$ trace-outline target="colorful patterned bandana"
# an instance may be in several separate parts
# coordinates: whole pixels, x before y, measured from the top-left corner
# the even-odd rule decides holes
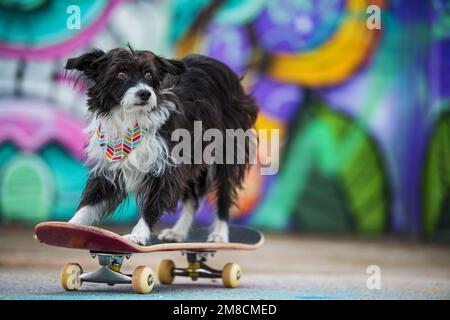
[[[137,125],[132,129],[127,129],[126,134],[122,137],[114,138],[106,137],[105,133],[100,124],[96,131],[97,136],[98,138],[99,144],[105,156],[111,161],[119,161],[126,157],[129,153],[135,149],[138,144],[143,138],[145,133],[145,129],[143,129]]]

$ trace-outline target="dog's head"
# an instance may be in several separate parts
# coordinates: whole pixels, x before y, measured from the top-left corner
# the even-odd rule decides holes
[[[113,49],[106,53],[99,49],[95,49],[80,56],[67,60],[66,69],[79,71],[88,83],[88,106],[90,111],[105,115],[114,109],[120,107],[127,111],[143,109],[151,110],[157,106],[161,82],[166,74],[179,75],[186,70],[183,62],[160,57],[149,51],[134,50],[130,49],[119,48]]]

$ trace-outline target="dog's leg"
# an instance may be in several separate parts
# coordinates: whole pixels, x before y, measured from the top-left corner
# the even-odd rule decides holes
[[[80,208],[77,211],[72,218],[68,221],[69,223],[87,225],[96,225],[99,221],[104,212],[103,205],[100,201],[99,203],[91,205],[87,205]]]
[[[218,186],[218,199],[217,206],[218,206],[216,219],[213,224],[212,232],[209,235],[207,241],[210,242],[228,242],[229,238],[229,230],[228,225],[229,215],[229,211],[232,203],[231,198],[231,192],[230,188],[228,188],[226,183]]]
[[[228,223],[226,220],[222,220],[220,217],[216,217],[216,218],[213,224],[213,229],[211,233],[209,235],[207,241],[210,242],[228,242],[229,240],[229,235],[228,237],[229,230]]]
[[[141,217],[138,222],[133,228],[131,234],[125,235],[123,237],[137,244],[142,245],[146,245],[150,243],[151,232],[145,220]]]
[[[170,194],[165,189],[160,187],[162,183],[160,178],[148,178],[146,184],[141,186],[141,189],[138,189],[136,196],[140,207],[140,219],[130,234],[123,236],[127,239],[140,245],[150,245],[152,228],[164,212],[170,210],[172,206],[176,206],[176,200],[172,204]]]
[[[91,176],[88,180],[85,188],[83,192],[81,200],[76,213],[74,215],[68,222],[76,224],[91,225],[98,223],[101,218],[106,214],[110,213],[122,202],[125,197],[125,193],[117,187],[113,186],[110,182],[103,178]]]
[[[176,223],[173,228],[164,229],[159,235],[158,238],[163,241],[170,241],[181,242],[185,240],[190,230],[194,217],[195,213],[198,208],[198,201],[192,198],[188,198],[184,203],[183,209],[180,217]]]

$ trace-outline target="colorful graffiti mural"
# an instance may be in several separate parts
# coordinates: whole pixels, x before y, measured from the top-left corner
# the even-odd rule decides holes
[[[193,52],[208,54],[226,63],[242,77],[247,90],[256,97],[261,111],[257,123],[258,128],[280,129],[281,144],[280,150],[270,150],[280,154],[280,172],[274,176],[261,176],[255,168],[251,171],[233,214],[235,222],[276,230],[292,229],[310,231],[380,233],[387,232],[422,234],[450,239],[450,145],[448,137],[450,97],[450,1],[362,0],[267,0],[237,1],[233,0],[111,1],[34,1],[0,0],[0,156],[0,218],[3,222],[16,220],[33,222],[49,219],[66,219],[73,213],[86,178],[87,170],[82,163],[85,120],[83,86],[73,89],[74,83],[63,71],[64,60],[92,46],[106,49],[131,43],[138,48],[146,48],[167,56],[181,56]],[[66,28],[68,2],[81,6],[81,27],[78,31]],[[136,217],[135,205],[131,197],[113,221],[128,222]],[[368,28],[369,6],[380,8],[381,29]],[[198,216],[199,222],[209,222],[214,200],[207,198]]]

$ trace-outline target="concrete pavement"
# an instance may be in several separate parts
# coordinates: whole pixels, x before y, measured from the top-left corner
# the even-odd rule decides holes
[[[203,279],[193,282],[189,279],[178,278],[172,286],[156,285],[152,293],[148,295],[135,295],[129,285],[117,285],[113,287],[99,284],[83,284],[79,292],[66,292],[59,286],[59,269],[66,262],[79,262],[85,271],[94,271],[98,263],[85,251],[51,247],[33,242],[33,229],[11,226],[0,228],[0,299],[221,299],[450,299],[450,246],[446,245],[382,238],[370,238],[343,236],[316,236],[297,234],[266,234],[266,242],[263,248],[250,252],[220,252],[209,263],[218,268],[230,261],[239,263],[244,271],[240,287],[236,289],[224,289],[220,281]],[[146,265],[155,269],[158,262],[164,258],[173,259],[177,265],[185,265],[184,258],[177,253],[135,254],[124,266],[124,271],[131,272],[137,265]],[[381,271],[381,290],[371,290],[367,289],[367,268],[371,265],[378,265]],[[111,227],[114,231],[125,232],[124,228]]]

